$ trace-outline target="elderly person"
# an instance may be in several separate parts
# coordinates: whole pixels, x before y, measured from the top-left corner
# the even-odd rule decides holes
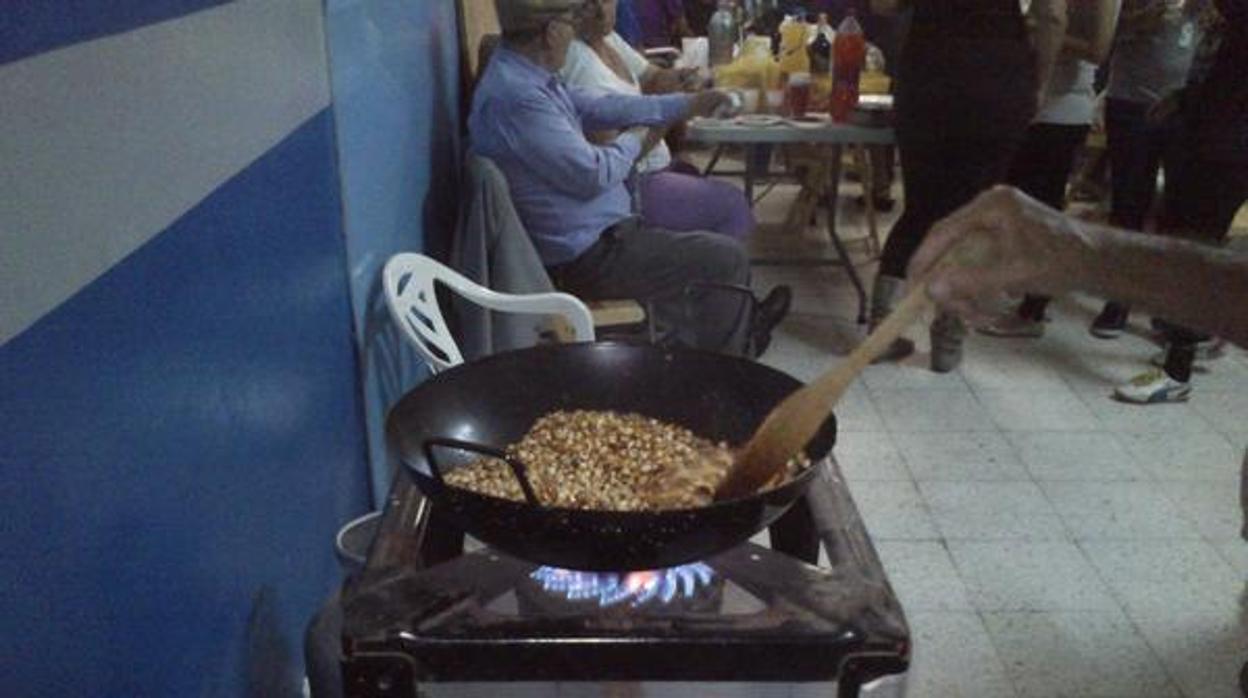
[[[494,161],[506,177],[516,210],[557,287],[587,299],[631,297],[650,301],[663,334],[685,345],[739,354],[748,346],[749,298],[717,287],[748,285],[750,267],[743,247],[730,237],[707,232],[673,232],[646,225],[633,217],[627,183],[637,161],[658,143],[662,128],[695,114],[707,114],[725,103],[724,95],[714,92],[645,96],[612,95],[566,87],[558,76],[573,38],[581,0],[495,0],[503,38],[476,87],[469,122],[471,150]],[[591,144],[584,132],[624,129],[612,142]]]
[[[672,156],[666,144],[660,141],[639,163],[638,195],[641,216],[648,224],[672,230],[709,230],[741,239],[753,230],[755,221],[749,204],[740,190],[728,183],[699,176],[687,167],[673,167]],[[694,69],[671,70],[652,65],[614,32],[617,0],[589,0],[577,29],[578,39],[571,44],[561,75],[569,86],[594,89],[610,93],[636,96],[646,93],[670,92],[693,86],[698,78]],[[594,134],[608,139],[614,134]]]

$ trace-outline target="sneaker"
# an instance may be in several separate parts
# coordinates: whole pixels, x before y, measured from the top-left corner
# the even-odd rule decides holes
[[[987,325],[976,328],[979,333],[990,336],[1009,338],[1038,338],[1043,336],[1045,330],[1044,321],[1021,317],[1014,312],[997,318]]]
[[[1119,337],[1124,332],[1129,316],[1129,309],[1125,306],[1112,302],[1107,302],[1092,323],[1089,331],[1093,336],[1104,339],[1111,339]]]
[[[1215,338],[1200,342],[1196,346],[1193,366],[1193,370],[1204,372],[1209,371],[1208,362],[1221,358],[1226,352],[1226,340],[1219,338]],[[1169,348],[1167,344],[1163,349],[1151,356],[1150,363],[1158,367],[1164,367],[1168,356]]]
[[[1191,387],[1189,382],[1178,381],[1170,377],[1162,370],[1154,369],[1139,375],[1122,385],[1114,388],[1114,397],[1121,401],[1137,404],[1149,404],[1186,401],[1190,395]]]

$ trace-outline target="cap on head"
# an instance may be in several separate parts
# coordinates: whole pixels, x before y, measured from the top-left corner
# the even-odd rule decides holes
[[[540,29],[555,17],[578,9],[585,4],[585,0],[494,0],[500,27],[504,33]]]

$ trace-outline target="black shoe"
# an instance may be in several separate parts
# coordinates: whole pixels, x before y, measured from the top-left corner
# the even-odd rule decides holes
[[[1129,307],[1110,301],[1105,304],[1102,310],[1091,324],[1089,331],[1093,336],[1104,339],[1118,338],[1123,332],[1127,323],[1129,315]]]
[[[762,355],[769,346],[771,339],[771,334],[775,327],[788,315],[792,302],[792,289],[786,285],[778,285],[769,292],[758,304],[752,319],[749,332],[752,356],[756,358]]]

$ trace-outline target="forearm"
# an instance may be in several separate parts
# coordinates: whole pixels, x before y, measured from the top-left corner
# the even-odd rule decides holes
[[[670,124],[685,118],[690,110],[690,96],[682,94],[638,97],[627,95],[588,95],[573,92],[574,101],[586,129],[592,131],[617,129],[635,126],[661,126]]]
[[[1177,239],[1126,231],[1085,223],[1084,235],[1078,243],[1084,251],[1076,273],[1076,287],[1102,297],[1115,299],[1142,307],[1159,316],[1213,333],[1239,345],[1248,347],[1248,255]]]
[[[1029,12],[1036,63],[1037,86],[1041,93],[1045,90],[1066,37],[1068,22],[1066,0],[1032,0]]]
[[[646,70],[641,79],[641,89],[644,94],[666,94],[681,91],[682,85],[682,78],[679,72],[675,70],[666,69],[655,66]]]

